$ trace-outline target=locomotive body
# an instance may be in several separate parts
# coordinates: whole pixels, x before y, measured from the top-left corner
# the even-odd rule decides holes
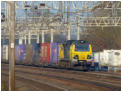
[[[62,59],[61,57],[59,63],[60,61],[61,65],[65,63],[66,63],[65,65],[66,67],[69,63],[70,65],[70,67],[75,66],[85,66],[83,67],[87,66],[86,67],[91,65],[93,56],[92,51],[91,43],[90,45],[87,41],[79,40],[71,40],[67,41],[67,42],[63,44],[63,49],[60,51],[64,51],[64,55]]]

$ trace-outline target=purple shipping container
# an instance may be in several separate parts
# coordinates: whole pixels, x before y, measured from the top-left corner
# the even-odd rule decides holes
[[[19,51],[19,45],[15,45],[15,62],[18,63],[19,58],[19,54],[18,49]]]
[[[21,44],[23,45],[16,45],[15,48],[15,59],[17,63],[23,63],[24,59],[25,59],[26,51],[25,45]]]
[[[57,43],[50,43],[50,63],[54,63],[54,64],[58,63],[58,59],[59,49],[59,44]]]

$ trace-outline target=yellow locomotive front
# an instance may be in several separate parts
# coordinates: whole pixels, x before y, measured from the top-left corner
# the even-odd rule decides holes
[[[91,44],[85,43],[74,43],[76,44],[72,44],[70,47],[70,60],[73,62],[81,63],[82,62],[87,62],[87,63],[92,61],[92,49]]]

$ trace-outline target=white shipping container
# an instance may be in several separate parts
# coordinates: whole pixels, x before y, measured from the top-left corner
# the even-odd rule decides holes
[[[114,66],[118,67],[121,66],[121,50],[111,50],[111,52],[109,54],[109,64],[110,66]]]
[[[99,55],[99,61],[100,65],[106,65],[104,61],[104,52],[100,52]]]
[[[1,46],[1,60],[3,57],[3,46]]]
[[[100,65],[107,66],[117,67],[121,67],[121,50],[105,50],[102,52],[98,52],[94,54],[94,58],[95,62],[99,62]]]
[[[105,50],[103,51],[104,55],[103,54],[104,58],[103,62],[105,65],[109,65],[109,53],[112,51],[110,50]]]
[[[3,45],[2,54],[2,59],[4,60],[8,60],[8,45]]]

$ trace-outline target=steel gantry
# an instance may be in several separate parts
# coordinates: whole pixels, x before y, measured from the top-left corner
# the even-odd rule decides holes
[[[18,38],[24,35],[29,35],[30,32],[32,36],[33,35],[36,35],[37,40],[37,44],[39,41],[38,37],[44,30],[44,34],[51,32],[51,43],[53,40],[53,33],[62,32],[67,32],[68,35],[67,38],[69,40],[71,39],[70,34],[71,36],[71,31],[77,30],[77,39],[79,39],[79,35],[80,33],[81,27],[114,27],[121,26],[121,2],[119,1],[67,1],[54,2],[52,1],[25,1],[27,2],[21,1],[16,1],[15,4],[15,24],[16,22],[15,29],[15,33],[17,37]],[[2,39],[4,36],[4,34],[9,35],[7,34],[9,31],[9,23],[10,12],[9,8],[10,6],[6,3],[8,2],[2,2],[3,5],[1,9],[2,18],[1,21],[2,19]],[[98,11],[102,11],[104,14],[98,12]],[[7,32],[5,33],[3,33],[3,32]],[[39,35],[38,33],[39,31]]]

